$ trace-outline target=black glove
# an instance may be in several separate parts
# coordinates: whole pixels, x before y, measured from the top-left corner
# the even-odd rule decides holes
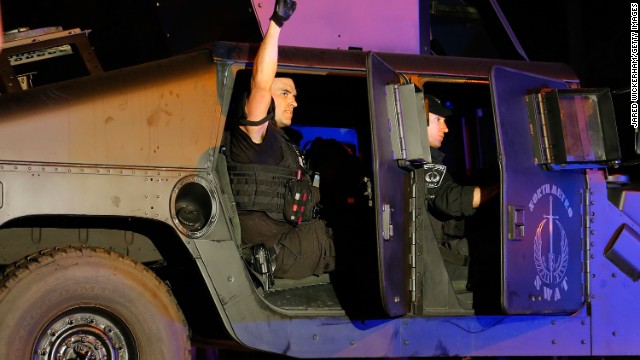
[[[274,11],[270,19],[279,27],[282,28],[283,24],[289,19],[294,12],[296,8],[296,1],[292,0],[276,0],[275,7]]]

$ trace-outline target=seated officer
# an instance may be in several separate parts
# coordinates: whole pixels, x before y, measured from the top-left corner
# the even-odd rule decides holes
[[[299,279],[311,275],[320,275],[335,268],[335,253],[331,233],[322,221],[313,218],[312,210],[318,199],[318,191],[312,187],[297,147],[284,133],[283,128],[290,125],[294,110],[297,106],[295,86],[291,78],[276,77],[279,34],[284,23],[293,14],[297,3],[292,0],[278,0],[267,31],[255,59],[251,82],[251,91],[244,105],[244,110],[230,134],[228,171],[239,216],[243,249],[267,248],[266,265],[260,264],[260,273],[271,272],[277,278]],[[260,258],[265,256],[257,253]]]
[[[447,108],[434,96],[425,94],[425,108],[428,108],[428,138],[430,147],[432,162],[425,165],[425,178],[427,190],[427,204],[430,220],[451,280],[456,292],[470,290],[467,285],[469,258],[469,249],[467,240],[464,236],[464,217],[473,215],[480,204],[490,198],[490,191],[481,191],[481,187],[473,186],[462,186],[456,183],[443,164],[444,154],[439,149],[448,130],[445,119],[452,114],[451,109]]]

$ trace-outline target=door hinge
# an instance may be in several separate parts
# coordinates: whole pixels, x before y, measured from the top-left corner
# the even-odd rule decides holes
[[[384,240],[390,240],[393,235],[393,225],[391,221],[391,213],[393,210],[389,204],[383,204],[382,211],[382,236]]]
[[[411,196],[409,200],[410,223],[409,230],[410,245],[409,254],[409,263],[410,269],[409,287],[411,303],[414,309],[414,313],[417,302],[417,262],[418,258],[417,254],[416,223],[417,200],[416,199],[417,192],[416,183],[416,171],[411,172]]]
[[[582,192],[582,199],[583,203],[580,210],[583,211],[582,217],[583,251],[583,266],[584,270],[583,289],[583,301],[590,302],[590,292],[591,264],[590,260],[591,246],[591,207],[592,203],[591,196],[591,189],[589,185],[589,180],[587,175],[586,181],[586,185]]]
[[[391,134],[391,140],[392,150],[394,154],[394,159],[398,160],[402,160],[406,159],[406,151],[404,134],[404,130],[401,124],[403,123],[403,118],[398,85],[391,84],[386,86],[387,94],[387,100],[388,116],[390,120],[389,126]]]

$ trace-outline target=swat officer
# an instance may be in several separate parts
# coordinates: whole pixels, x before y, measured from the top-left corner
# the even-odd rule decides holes
[[[443,105],[438,98],[431,95],[425,94],[425,106],[428,110],[428,138],[430,147],[432,162],[425,165],[425,181],[428,195],[426,200],[429,211],[429,216],[446,267],[455,289],[459,291],[467,291],[468,283],[469,247],[464,232],[464,217],[473,215],[479,206],[498,192],[496,187],[484,189],[477,186],[462,186],[456,183],[443,164],[444,154],[439,149],[448,130],[445,119],[452,114],[452,110]]]
[[[313,209],[319,198],[319,193],[305,173],[304,165],[296,145],[284,134],[283,128],[291,124],[293,113],[297,105],[295,84],[291,78],[276,77],[279,34],[284,24],[292,15],[296,7],[296,2],[292,0],[277,0],[268,29],[256,55],[251,81],[250,92],[245,101],[244,110],[232,130],[229,147],[230,159],[228,167],[232,189],[238,210],[241,229],[241,240],[244,248],[263,246],[269,251],[267,258],[273,261],[269,266],[276,278],[299,279],[313,274],[318,275],[335,268],[335,252],[330,232],[322,221],[313,218]]]

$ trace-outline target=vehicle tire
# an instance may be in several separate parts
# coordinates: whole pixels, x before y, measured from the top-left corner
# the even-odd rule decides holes
[[[81,359],[145,360],[150,359],[190,359],[190,343],[186,322],[182,313],[167,286],[152,272],[140,263],[117,253],[102,249],[82,247],[70,247],[61,249],[47,250],[21,260],[5,269],[0,280],[0,359],[36,359],[40,360]]]

